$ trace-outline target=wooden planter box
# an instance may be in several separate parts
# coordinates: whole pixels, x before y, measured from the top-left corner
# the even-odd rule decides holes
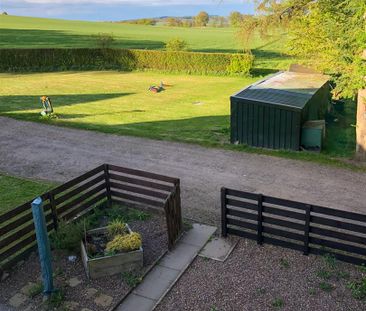
[[[81,241],[81,255],[87,276],[92,279],[104,276],[112,275],[133,270],[141,269],[143,266],[143,248],[141,247],[137,250],[126,253],[119,253],[114,255],[96,258],[88,258],[86,248],[83,241]],[[103,227],[87,231],[88,234],[99,233],[105,233],[108,229],[105,227]],[[128,225],[127,226],[128,230],[130,233],[132,232]]]

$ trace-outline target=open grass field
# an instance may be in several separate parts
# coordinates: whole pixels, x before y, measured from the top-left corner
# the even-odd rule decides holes
[[[0,15],[0,48],[61,48],[96,47],[95,35],[99,33],[106,33],[113,34],[115,41],[113,47],[120,48],[149,49],[163,49],[169,39],[177,37],[184,39],[188,44],[189,50],[207,52],[235,52],[244,48],[238,39],[235,28],[215,28],[211,27],[197,28],[191,28],[121,24],[106,22],[96,22],[74,21]],[[263,70],[286,69],[292,59],[284,51],[286,35],[276,34],[265,39],[255,36],[245,48],[250,48],[256,57],[256,67]]]
[[[328,138],[325,143],[325,150],[320,154],[316,153],[260,150],[243,146],[234,146],[229,143],[229,121],[230,109],[229,96],[259,78],[199,76],[193,76],[139,72],[125,73],[110,71],[100,71],[98,72],[76,72],[13,74],[0,74],[1,85],[0,90],[0,115],[13,117],[19,119],[79,128],[121,135],[128,135],[201,144],[207,146],[218,146],[226,148],[271,154],[320,162],[330,162],[331,157],[351,157],[355,147],[354,109],[355,104],[351,102],[346,105],[345,111],[332,116],[328,128]],[[57,118],[51,119],[42,119],[39,114],[41,108],[38,97],[45,94],[51,96]],[[158,84],[162,81],[173,86],[156,95],[148,91],[149,85]]]
[[[51,189],[55,185],[45,182],[33,181],[26,179],[19,178],[6,175],[0,174],[0,214],[6,211],[16,207],[21,204]]]

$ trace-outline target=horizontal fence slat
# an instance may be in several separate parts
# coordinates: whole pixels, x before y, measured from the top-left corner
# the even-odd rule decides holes
[[[99,183],[105,179],[105,176],[103,175],[99,175],[99,176],[87,182],[65,194],[55,199],[55,205],[58,205],[63,202],[86,190],[91,187]]]
[[[226,221],[228,225],[233,225],[241,227],[252,230],[256,231],[257,229],[257,224],[246,222],[236,219],[228,218],[227,219]]]
[[[335,209],[324,207],[313,205],[312,208],[312,212],[336,217],[350,219],[348,220],[353,220],[366,223],[366,215],[361,214],[342,210]]]
[[[263,228],[262,232],[268,234],[274,235],[286,238],[303,242],[304,240],[304,235],[302,235],[288,231],[286,231],[278,229],[272,227],[268,227],[267,224],[263,223]]]
[[[93,188],[87,192],[86,192],[80,196],[73,200],[61,206],[56,208],[57,213],[61,215],[61,214],[65,213],[68,209],[71,209],[75,207],[79,204],[86,200],[91,196],[105,189],[105,183],[102,184],[97,186],[98,187]]]
[[[284,227],[290,228],[295,230],[304,231],[305,227],[304,224],[296,223],[285,220],[275,218],[267,216],[263,216],[263,222],[266,223],[279,226]]]
[[[16,231],[11,235],[3,239],[0,239],[0,250],[16,240],[34,230],[34,223],[32,223],[27,226],[17,231]]]
[[[94,169],[65,183],[61,185],[50,191],[51,193],[55,195],[59,194],[64,191],[74,186],[79,183],[80,183],[93,176],[101,172],[104,172],[104,165],[101,165]]]
[[[0,229],[0,236],[3,235],[4,235],[10,231],[13,230],[26,223],[33,219],[33,217],[31,209],[30,208],[29,213],[28,213],[24,215],[10,223],[1,228]]]
[[[168,192],[172,191],[174,187],[173,185],[161,184],[154,182],[135,178],[122,175],[120,175],[113,173],[109,173],[110,180],[115,180],[138,185],[149,188],[152,188]]]
[[[136,208],[140,208],[145,210],[150,211],[154,213],[165,214],[165,209],[160,206],[159,207],[155,206],[149,206],[143,203],[138,202],[134,202],[119,198],[115,197],[113,199],[112,197],[112,202],[119,204],[121,204],[127,207]]]
[[[366,260],[358,257],[351,256],[338,253],[322,249],[311,247],[309,249],[310,253],[318,255],[323,255],[328,254],[333,256],[337,259],[341,261],[342,261],[358,265],[364,265],[366,264]]]
[[[260,195],[252,193],[248,192],[231,189],[226,189],[226,195],[229,196],[233,196],[237,197],[257,201],[259,196]]]
[[[279,205],[279,206],[291,208],[303,210],[305,211],[306,207],[307,204],[295,201],[287,200],[273,197],[267,196],[263,196],[263,202],[275,205]]]
[[[149,205],[160,207],[162,207],[164,206],[164,202],[160,201],[156,201],[142,197],[137,196],[120,192],[118,191],[112,190],[111,193],[111,195],[116,197],[136,202],[143,203]]]
[[[322,239],[313,237],[309,237],[309,243],[313,244],[343,251],[351,253],[353,253],[361,255],[366,255],[366,248],[363,248],[338,242]]]
[[[303,214],[295,212],[282,209],[280,209],[263,205],[263,213],[271,214],[288,218],[293,218],[299,220],[305,221],[305,214]]]
[[[61,219],[68,220],[74,217],[78,214],[88,209],[106,197],[107,193],[105,192],[103,192],[99,194],[91,199],[83,203],[79,206],[61,215],[60,216]]]
[[[241,237],[248,238],[253,240],[257,240],[257,235],[255,234],[243,231],[231,228],[227,228],[227,233],[229,234],[233,234]]]
[[[37,245],[35,242],[35,241],[30,244],[29,244],[28,248],[24,249],[22,252],[8,260],[4,262],[0,262],[0,268],[5,270],[10,268],[12,267],[19,261],[26,258],[28,255],[37,249]]]
[[[2,223],[6,221],[11,219],[11,218],[15,217],[19,214],[31,209],[31,201],[28,202],[23,204],[11,210],[0,215],[0,223]]]
[[[266,236],[263,236],[263,241],[264,243],[268,243],[276,246],[280,246],[291,249],[301,251],[303,251],[303,245],[297,244],[290,242],[274,238]]]
[[[310,233],[337,239],[366,245],[366,237],[362,237],[349,234],[341,232],[334,231],[322,228],[310,226]]]
[[[161,181],[175,184],[178,180],[177,178],[174,178],[154,173],[133,169],[122,167],[117,166],[113,165],[109,165],[109,170],[127,174],[132,175],[138,176],[146,178],[159,180]]]
[[[339,229],[342,229],[355,232],[362,233],[366,234],[366,226],[363,226],[346,222],[345,222],[338,220],[330,219],[317,216],[311,216],[311,222],[312,224],[316,224],[325,225],[331,227],[335,227]]]
[[[257,211],[258,209],[258,205],[256,204],[251,203],[243,201],[235,200],[236,199],[231,199],[227,198],[226,200],[226,204],[230,206],[233,206],[248,209]]]
[[[121,190],[125,190],[126,191],[140,194],[157,198],[165,200],[169,196],[165,193],[163,193],[151,190],[133,186],[123,184],[110,181],[110,187],[112,188],[116,188]]]
[[[257,221],[257,214],[251,213],[247,213],[243,211],[236,210],[229,208],[227,208],[227,215],[229,215],[243,218],[252,220]]]

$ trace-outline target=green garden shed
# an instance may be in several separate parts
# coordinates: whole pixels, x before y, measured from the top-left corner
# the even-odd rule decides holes
[[[249,86],[230,97],[231,103],[231,142],[237,144],[245,144],[258,147],[277,149],[299,150],[301,145],[301,133],[303,125],[310,120],[323,120],[330,101],[330,93],[329,78],[321,74],[293,72],[287,71],[278,73]]]

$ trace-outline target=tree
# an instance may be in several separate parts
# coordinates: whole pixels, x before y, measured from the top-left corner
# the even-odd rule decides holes
[[[182,26],[182,21],[180,19],[172,17],[168,17],[166,20],[166,25],[170,27],[177,27]]]
[[[258,29],[263,35],[273,28],[284,27],[289,33],[288,53],[306,60],[306,63],[331,75],[336,83],[336,87],[333,92],[336,97],[353,97],[358,89],[364,86],[365,65],[361,60],[362,50],[366,43],[363,16],[366,10],[366,0],[261,0],[258,6],[259,16],[244,20],[241,31],[244,37],[254,34],[250,29]]]
[[[206,26],[209,20],[209,16],[207,12],[203,11],[202,11],[200,12],[199,12],[197,16],[195,18],[195,25],[198,26]]]
[[[239,27],[241,24],[243,17],[241,13],[237,11],[234,11],[230,13],[229,18],[230,25],[234,27]]]
[[[167,51],[183,51],[187,49],[187,42],[182,39],[178,38],[173,38],[166,43],[165,47]]]

